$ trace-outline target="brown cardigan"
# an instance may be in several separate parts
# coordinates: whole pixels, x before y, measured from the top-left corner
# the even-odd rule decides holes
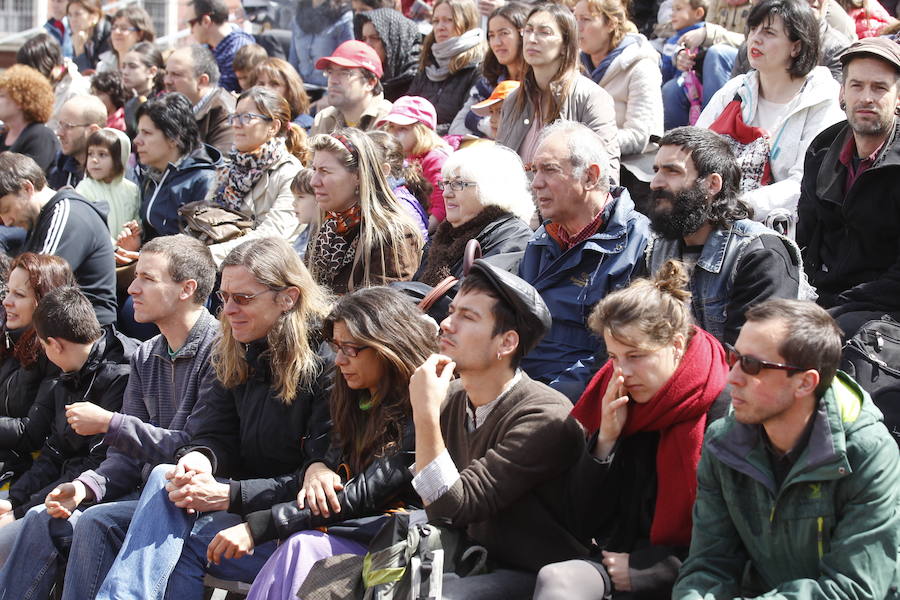
[[[426,508],[429,520],[446,520],[452,525],[466,528],[469,536],[487,548],[489,557],[504,566],[536,572],[545,564],[588,556],[588,550],[564,526],[565,487],[563,479],[583,451],[584,439],[580,426],[569,414],[573,405],[566,397],[543,384],[533,381],[523,373],[521,379],[499,403],[475,432],[468,433],[465,426],[467,395],[458,379],[452,384],[441,414],[441,428],[446,446],[460,473],[460,478],[446,493]]]

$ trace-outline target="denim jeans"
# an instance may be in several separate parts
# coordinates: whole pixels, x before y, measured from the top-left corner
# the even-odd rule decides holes
[[[62,600],[86,600],[94,597],[112,565],[122,545],[138,504],[137,500],[124,500],[116,502],[101,504],[88,508],[81,516],[76,524],[65,577]]]
[[[19,600],[46,599],[52,589],[58,569],[58,551],[49,537],[48,524],[51,519],[42,505],[30,509],[21,520],[21,531],[12,547],[8,561],[0,571],[0,600]],[[77,514],[69,518],[78,520]]]
[[[704,108],[715,93],[731,78],[731,74],[737,54],[737,49],[723,44],[716,44],[707,50],[703,63],[703,104]],[[667,131],[673,128],[688,125],[690,104],[682,84],[682,78],[680,74],[663,84],[662,91],[664,110],[664,126]]]
[[[240,516],[222,511],[199,514],[189,514],[171,502],[165,489],[165,474],[173,469],[173,465],[158,465],[153,471],[143,491],[123,545],[97,595],[97,600],[110,600],[114,598],[139,598],[143,600],[158,600],[169,599],[186,600],[203,597],[203,576],[207,572],[219,578],[251,582],[275,549],[275,542],[270,542],[255,548],[253,554],[237,560],[223,560],[220,565],[207,565],[206,554],[208,545],[218,532],[243,521]]]

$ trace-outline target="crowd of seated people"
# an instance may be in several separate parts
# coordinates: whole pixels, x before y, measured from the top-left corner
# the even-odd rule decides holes
[[[24,42],[0,80],[0,599],[199,599],[239,581],[250,600],[379,597],[395,578],[419,584],[418,555],[407,570],[377,569],[379,543],[414,523],[437,525],[446,552],[435,597],[458,599],[618,600],[744,598],[900,600],[900,428],[871,380],[844,373],[848,342],[871,321],[900,326],[900,30],[887,3],[824,0],[400,0],[297,0],[284,31],[251,35],[238,2],[191,0],[186,7],[190,37],[165,47],[139,3],[110,10],[97,0],[49,0],[45,28]],[[487,559],[472,570],[462,563],[475,552]]]

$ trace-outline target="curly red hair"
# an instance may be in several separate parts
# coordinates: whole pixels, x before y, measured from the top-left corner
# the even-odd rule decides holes
[[[22,110],[25,120],[30,123],[46,123],[52,116],[55,98],[51,84],[40,72],[26,65],[18,64],[12,66],[0,75],[0,89]]]

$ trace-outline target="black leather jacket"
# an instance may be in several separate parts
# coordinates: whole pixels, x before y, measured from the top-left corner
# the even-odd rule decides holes
[[[412,475],[409,468],[415,461],[415,434],[411,420],[405,425],[402,443],[398,451],[375,458],[364,471],[346,481],[343,490],[337,493],[342,510],[327,517],[312,514],[308,508],[299,509],[295,497],[302,484],[306,468],[297,473],[292,500],[274,505],[271,509],[252,512],[245,516],[256,545],[274,539],[284,540],[296,532],[344,522],[351,519],[379,515],[396,502],[417,505],[421,502],[411,487]],[[336,471],[343,458],[340,447],[331,446],[323,461],[331,469]]]

